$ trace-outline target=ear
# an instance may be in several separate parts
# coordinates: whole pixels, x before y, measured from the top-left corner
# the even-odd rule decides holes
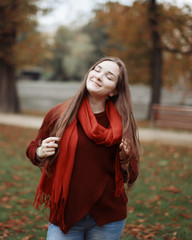
[[[113,92],[109,93],[109,96],[112,97],[118,94],[118,90],[116,88]]]

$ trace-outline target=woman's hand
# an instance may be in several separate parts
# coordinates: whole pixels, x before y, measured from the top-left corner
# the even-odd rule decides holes
[[[120,159],[121,168],[125,171],[128,171],[129,160],[127,159],[129,159],[129,155],[130,149],[128,145],[127,140],[122,140],[122,141],[119,147],[120,149],[119,155]]]
[[[37,148],[36,153],[37,157],[40,158],[44,158],[54,155],[56,151],[56,148],[58,148],[58,144],[55,142],[59,142],[60,140],[60,138],[56,137],[49,137],[47,138],[42,141],[42,145],[41,146]]]

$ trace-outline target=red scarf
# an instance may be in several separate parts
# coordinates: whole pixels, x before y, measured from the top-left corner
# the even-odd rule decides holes
[[[115,144],[120,144],[122,137],[122,123],[121,119],[112,102],[108,101],[106,105],[106,111],[109,121],[110,125],[107,129],[102,126],[98,123],[90,106],[89,101],[87,97],[85,97],[78,111],[77,116],[69,126],[65,130],[61,139],[60,146],[60,151],[57,158],[57,161],[53,176],[49,178],[44,171],[43,171],[37,190],[34,202],[35,208],[39,209],[42,204],[44,204],[45,208],[49,207],[53,213],[52,216],[57,215],[57,219],[62,223],[61,225],[63,229],[65,228],[64,219],[64,211],[67,199],[71,177],[73,168],[76,151],[77,144],[78,140],[77,123],[77,118],[80,122],[83,128],[86,135],[92,140],[96,143],[104,145],[108,147]],[[119,197],[124,188],[123,183],[123,178],[120,172],[119,154],[117,150],[115,164],[116,175],[115,178],[116,186],[115,197]]]

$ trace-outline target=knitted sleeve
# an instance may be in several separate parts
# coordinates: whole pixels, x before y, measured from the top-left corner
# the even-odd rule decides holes
[[[57,112],[58,108],[61,105],[56,105],[58,106],[53,107],[46,115],[35,139],[36,140],[31,141],[26,150],[26,154],[27,156],[34,165],[38,166],[40,162],[39,161],[36,157],[36,149],[40,146],[42,141],[47,138],[50,137],[50,134],[55,124],[57,119],[56,120],[55,113]]]

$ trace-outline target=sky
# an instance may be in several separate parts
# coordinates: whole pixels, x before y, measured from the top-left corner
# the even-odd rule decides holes
[[[88,20],[92,15],[92,10],[98,6],[98,4],[101,4],[107,2],[107,0],[54,0],[56,1],[48,0],[42,0],[41,5],[46,7],[50,7],[53,9],[50,13],[45,16],[39,16],[38,18],[40,31],[50,32],[54,32],[56,28],[60,25],[81,25],[87,22]],[[172,4],[177,5],[182,7],[184,4],[188,4],[192,5],[192,0],[156,0],[160,3],[164,2],[168,2]],[[135,1],[133,0],[121,0],[117,1],[119,2],[126,5],[133,5],[131,4]],[[118,0],[110,0],[114,2]]]

